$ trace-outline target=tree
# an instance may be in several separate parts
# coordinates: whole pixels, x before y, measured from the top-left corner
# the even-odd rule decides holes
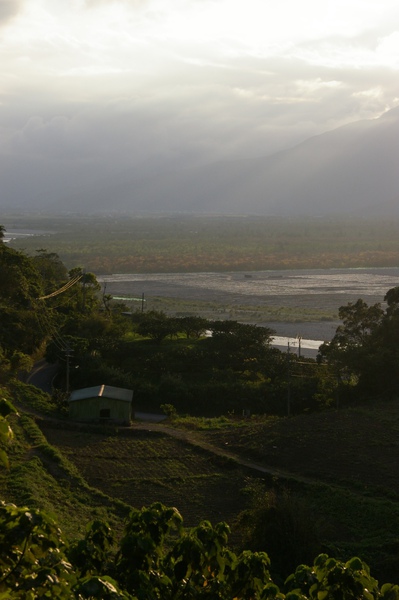
[[[262,327],[254,325],[240,323],[236,321],[224,320],[226,321],[215,321],[209,325],[212,333],[212,339],[215,345],[223,346],[227,346],[232,349],[245,350],[255,349],[260,350],[265,348],[269,345],[273,331],[266,327]]]
[[[338,375],[343,374],[346,380],[356,384],[357,389],[365,396],[393,397],[397,392],[399,381],[399,353],[397,341],[399,334],[399,288],[393,288],[386,293],[384,300],[387,304],[385,312],[379,303],[369,306],[361,299],[339,309],[339,315],[344,323],[337,328],[336,333],[331,342],[323,344],[320,348],[320,359],[326,359]]]
[[[3,467],[8,467],[9,463],[7,449],[13,438],[13,432],[8,422],[7,417],[12,413],[16,414],[16,411],[12,403],[7,398],[2,395],[0,398],[0,465],[3,465]],[[0,391],[3,395],[3,390]]]
[[[23,254],[10,248],[5,244],[0,244],[0,338],[2,347],[5,353],[16,351],[30,354],[42,343],[44,336],[37,324],[35,311],[38,299],[42,293],[41,278],[31,259]]]
[[[177,335],[179,331],[176,319],[168,317],[162,312],[155,311],[151,311],[141,315],[136,331],[140,335],[144,337],[148,337],[160,344],[165,337]]]
[[[213,335],[206,340],[207,349],[210,354],[210,359],[218,369],[224,369],[229,368],[240,372],[249,371],[258,371],[266,360],[272,333],[272,329],[226,320],[228,321],[215,321],[210,324],[210,329]]]
[[[0,383],[4,383],[24,372],[28,372],[32,368],[33,362],[30,356],[16,350],[7,353],[0,347]]]
[[[33,300],[39,297],[42,291],[40,274],[37,270],[31,259],[21,252],[12,249],[5,244],[0,244],[0,279],[1,283],[0,290],[0,305],[4,303],[12,304],[13,308],[30,308]]]
[[[390,317],[396,315],[399,311],[399,286],[388,290],[383,300],[387,303],[386,315]]]
[[[37,250],[37,255],[32,258],[33,263],[42,277],[44,293],[48,294],[56,289],[68,281],[68,272],[65,266],[62,262],[58,254],[46,251],[48,250],[42,248]]]
[[[372,332],[381,324],[384,312],[379,303],[369,306],[360,298],[354,304],[349,302],[347,306],[340,307],[339,312],[339,317],[342,321],[343,325],[338,327],[334,339],[335,343],[342,349],[348,349],[364,345]]]
[[[181,317],[176,319],[177,326],[180,331],[185,333],[187,338],[198,338],[205,334],[205,333],[210,326],[210,324],[208,320],[202,317],[192,315],[194,316]]]
[[[74,279],[78,279],[76,283],[67,291],[67,298],[74,301],[74,309],[83,313],[90,313],[98,309],[100,305],[99,290],[100,292],[101,287],[96,278],[95,274],[90,272],[85,272],[81,267],[77,267],[69,271],[69,276],[71,283]]]

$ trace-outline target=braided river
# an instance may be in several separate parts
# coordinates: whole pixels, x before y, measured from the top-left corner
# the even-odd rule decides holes
[[[107,293],[154,296],[215,302],[231,306],[249,304],[292,307],[298,306],[338,312],[338,308],[361,298],[370,305],[380,301],[383,305],[384,296],[389,289],[399,285],[399,267],[387,268],[283,270],[248,272],[125,274],[117,274],[98,277],[99,281],[106,285]],[[297,347],[300,339],[301,347],[316,350],[322,342],[332,338],[339,323],[339,320],[296,323],[272,322],[258,324],[270,326],[276,333],[274,345]]]

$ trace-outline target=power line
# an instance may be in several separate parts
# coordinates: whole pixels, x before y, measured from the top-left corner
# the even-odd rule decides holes
[[[79,289],[72,294],[67,297],[62,301],[60,301],[57,305],[53,305],[52,308],[54,310],[58,308],[62,307],[66,305],[79,294]]]
[[[70,345],[65,338],[63,338],[57,329],[50,320],[49,316],[44,305],[40,306],[36,306],[35,314],[40,328],[45,336],[50,335],[52,341],[58,350],[65,355],[66,367],[66,392],[69,393],[70,364],[70,360],[73,351]],[[38,298],[37,300],[45,300],[60,295],[68,290],[83,278],[83,274],[73,278],[63,286],[51,293]],[[85,289],[83,289],[83,299],[85,294]],[[61,357],[56,353],[59,360]]]
[[[50,336],[58,349],[64,352],[69,346],[67,342],[60,334],[55,326],[51,322],[46,312],[41,312],[39,308],[35,312],[38,323],[40,328],[42,332],[45,336]]]
[[[83,275],[79,275],[81,276],[77,276],[71,280],[66,284],[59,289],[53,292],[52,293],[38,298],[38,300],[44,300],[58,295],[66,291],[71,287],[77,283],[80,279],[82,279]]]

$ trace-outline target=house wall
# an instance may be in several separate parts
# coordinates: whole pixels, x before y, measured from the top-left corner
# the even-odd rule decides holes
[[[82,421],[100,421],[100,411],[108,409],[110,412],[110,420],[114,422],[125,423],[129,423],[131,419],[132,406],[130,402],[122,401],[111,399],[95,397],[70,402],[69,407],[69,414],[71,419]]]

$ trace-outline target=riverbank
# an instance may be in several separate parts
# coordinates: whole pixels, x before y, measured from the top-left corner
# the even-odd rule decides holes
[[[374,268],[370,269],[327,269],[274,271],[210,273],[117,274],[98,278],[107,294],[124,297],[126,304],[133,310],[157,310],[169,315],[182,316],[197,314],[209,319],[228,319],[270,327],[278,337],[324,342],[332,339],[339,324],[338,313],[340,307],[362,298],[369,304],[382,303],[386,292],[397,285],[399,278],[399,268]],[[281,344],[285,348],[289,340],[285,339]]]

